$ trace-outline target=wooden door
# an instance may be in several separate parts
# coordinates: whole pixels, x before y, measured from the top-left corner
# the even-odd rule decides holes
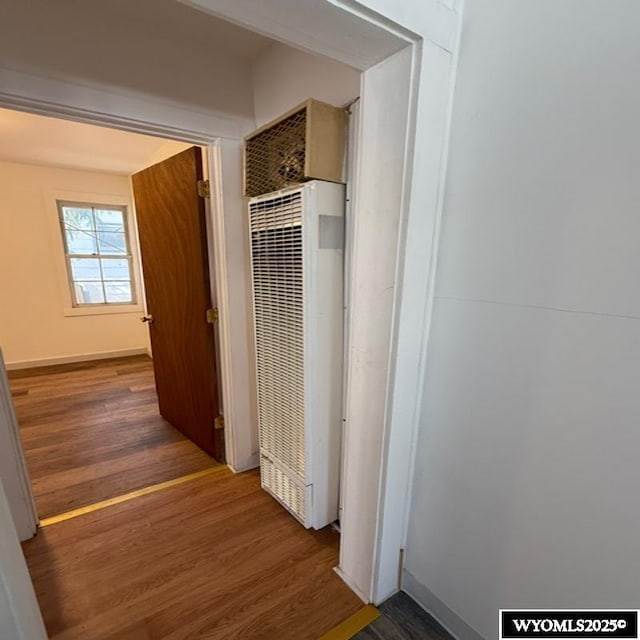
[[[137,218],[155,378],[161,415],[177,429],[217,460],[224,460],[223,430],[213,427],[219,412],[213,326],[206,317],[211,304],[204,200],[198,195],[197,182],[202,179],[202,157],[200,148],[193,147],[132,176]]]

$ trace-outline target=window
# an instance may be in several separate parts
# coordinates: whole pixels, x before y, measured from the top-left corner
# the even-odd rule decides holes
[[[73,307],[83,307],[101,305],[136,305],[136,298],[132,275],[132,257],[127,227],[127,210],[126,206],[57,201],[65,252],[66,264]]]

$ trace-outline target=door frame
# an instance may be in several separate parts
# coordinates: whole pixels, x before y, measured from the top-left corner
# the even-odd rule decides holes
[[[12,513],[16,531],[20,540],[25,540],[35,535],[39,521],[23,448],[13,404],[2,351],[0,348],[0,438],[3,444],[0,448],[0,484],[4,483],[5,492],[9,507]]]
[[[409,510],[414,454],[421,403],[441,213],[456,50],[460,29],[460,0],[425,0],[420,3],[395,3],[384,0],[327,0],[300,8],[297,0],[184,0],[192,5],[306,51],[323,55],[361,69],[361,104],[355,189],[352,282],[363,295],[355,296],[349,314],[349,353],[347,407],[343,461],[343,529],[339,574],[365,601],[380,602],[399,589]],[[227,250],[246,242],[241,184],[241,136],[252,126],[223,114],[206,113],[132,93],[128,94],[0,69],[0,106],[186,141],[206,147],[213,194],[209,214],[214,234],[210,247],[215,268],[215,292],[219,308],[225,433],[231,467],[237,471],[257,464],[254,407],[245,401],[253,383],[248,359],[252,356],[243,340],[249,328],[248,322],[239,330],[235,322],[242,313],[242,301],[234,300],[232,263],[241,264],[243,257]],[[400,123],[388,141],[398,170],[387,180],[389,166],[377,145],[378,133],[397,117]],[[382,239],[366,216],[373,210],[393,233]],[[346,28],[366,37],[335,41]],[[383,59],[375,58],[377,36],[387,52]],[[367,410],[375,398],[373,421]],[[385,282],[384,290],[377,289],[375,279]]]
[[[11,640],[47,640],[47,635],[24,556],[16,535],[16,529],[13,525],[12,518],[14,511],[4,490],[2,479],[0,479],[0,612],[3,618],[0,622],[0,632],[6,633]]]

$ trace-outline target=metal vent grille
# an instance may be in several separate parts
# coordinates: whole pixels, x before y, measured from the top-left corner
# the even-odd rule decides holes
[[[257,365],[258,402],[261,450],[284,465],[300,482],[304,483],[306,464],[305,456],[304,365],[303,274],[302,195],[298,192],[250,203]]]
[[[247,140],[245,144],[245,195],[251,197],[268,193],[301,183],[305,180],[305,149],[307,110],[304,108]]]
[[[307,506],[306,502],[306,488],[299,486],[291,480],[288,476],[275,466],[270,459],[262,455],[260,467],[261,473],[261,484],[285,506],[305,524]]]

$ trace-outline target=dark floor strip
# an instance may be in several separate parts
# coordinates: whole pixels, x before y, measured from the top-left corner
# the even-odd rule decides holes
[[[405,593],[400,592],[383,603],[379,608],[381,616],[355,636],[353,640],[453,640],[452,636],[431,616],[417,604]]]

